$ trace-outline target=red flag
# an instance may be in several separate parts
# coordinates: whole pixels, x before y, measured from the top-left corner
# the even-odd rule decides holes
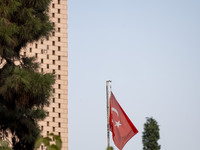
[[[134,135],[138,133],[138,131],[131,121],[130,120],[126,114],[117,101],[112,92],[111,91],[110,102],[110,129],[112,133],[113,140],[116,146],[117,147],[121,150],[122,150],[125,145]]]

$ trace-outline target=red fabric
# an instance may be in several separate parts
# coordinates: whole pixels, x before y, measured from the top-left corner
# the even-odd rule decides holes
[[[113,140],[116,146],[117,147],[121,150],[122,150],[125,145],[134,135],[138,133],[138,131],[131,121],[130,120],[126,114],[117,101],[112,92],[111,91],[110,102],[110,130],[112,133]]]

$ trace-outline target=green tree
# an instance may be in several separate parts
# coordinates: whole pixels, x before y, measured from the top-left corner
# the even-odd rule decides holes
[[[159,127],[157,121],[155,119],[151,118],[147,118],[147,120],[145,124],[144,125],[144,130],[142,138],[143,146],[143,150],[160,150],[161,146],[158,144],[158,140],[160,139],[159,131]]]
[[[111,147],[107,147],[107,150],[113,150],[113,147],[109,146]]]
[[[35,141],[41,132],[38,125],[38,121],[42,120],[46,117],[46,113],[43,107],[49,105],[49,99],[55,79],[54,75],[49,73],[44,74],[38,72],[39,66],[34,57],[30,57],[22,56],[20,52],[28,44],[50,35],[53,28],[53,26],[48,17],[48,8],[51,0],[0,0],[0,130],[7,131],[11,134],[13,150],[33,150]]]
[[[0,150],[12,150],[9,146],[9,142],[6,140],[0,140]]]
[[[35,145],[35,149],[39,148],[42,143],[46,148],[48,150],[61,150],[62,146],[62,141],[60,137],[61,136],[56,135],[52,133],[48,136],[46,137],[44,137],[40,136],[36,141]]]

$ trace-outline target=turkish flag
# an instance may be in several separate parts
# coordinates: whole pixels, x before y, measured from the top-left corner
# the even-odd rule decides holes
[[[134,135],[138,133],[138,131],[131,121],[130,120],[126,114],[117,101],[112,92],[111,91],[110,102],[110,119],[109,123],[110,125],[110,129],[112,133],[113,140],[116,146],[117,147],[121,150],[122,150],[125,145]]]

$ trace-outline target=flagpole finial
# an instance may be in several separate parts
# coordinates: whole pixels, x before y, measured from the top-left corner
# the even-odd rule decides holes
[[[110,80],[107,80],[106,82],[107,84],[113,81]]]

